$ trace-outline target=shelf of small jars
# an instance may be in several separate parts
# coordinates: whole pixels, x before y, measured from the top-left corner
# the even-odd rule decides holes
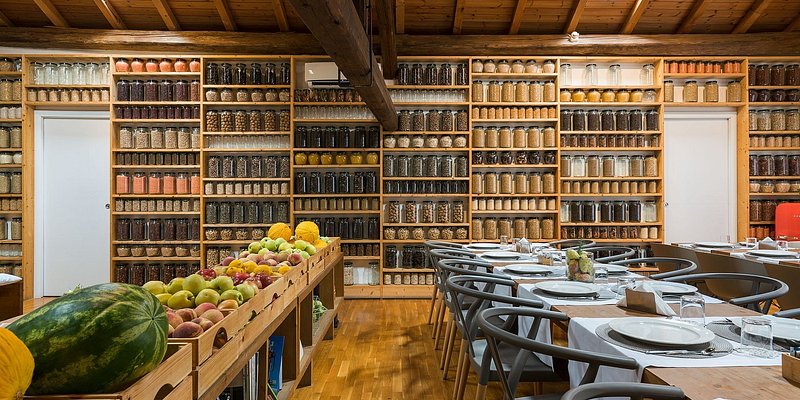
[[[174,216],[183,215],[190,216],[199,215],[200,213],[199,211],[195,212],[167,212],[145,211],[141,211],[137,212],[133,211],[112,211],[111,214],[114,215],[121,215],[119,216],[126,215],[146,215],[169,216]],[[142,195],[142,197],[150,197],[147,195]]]
[[[415,177],[410,176],[404,177],[387,177],[383,176],[381,180],[388,181],[397,181],[414,180],[437,181],[467,181],[471,179],[468,177],[423,177],[425,176]]]
[[[557,122],[560,120],[557,118],[551,118],[529,119],[500,119],[494,118],[496,119],[472,119],[472,123],[506,123],[529,122]],[[585,104],[584,102],[580,104]]]
[[[214,131],[212,132],[206,131],[202,134],[210,136],[220,136],[243,135],[289,135],[292,133],[289,131]],[[284,149],[275,149],[278,150],[288,150],[288,148]],[[206,149],[209,150],[215,150],[213,149]]]
[[[513,194],[491,193],[484,193],[482,194],[472,194],[471,197],[484,198],[496,198],[500,197],[507,198],[522,198],[545,197],[557,197],[560,195],[556,193],[533,193]]]
[[[588,151],[611,152],[659,152],[664,150],[660,147],[562,147],[560,152],[575,152]]]
[[[578,85],[560,86],[558,90],[599,90],[601,91],[606,89],[615,90],[655,90],[657,91],[663,89],[663,85],[638,85],[632,84],[634,85]]]
[[[471,105],[475,107],[486,106],[555,106],[559,104],[558,102],[472,102]]]
[[[470,74],[472,79],[481,79],[481,80],[494,78],[515,79],[523,80],[526,79],[553,79],[558,78],[558,73],[496,73],[498,72],[490,73],[476,73],[474,72]]]
[[[776,106],[785,107],[796,107],[800,106],[800,102],[751,102],[748,104],[752,107],[772,107]]]
[[[287,182],[291,180],[291,178],[204,178],[202,182],[217,182],[221,181],[232,182]]]
[[[800,198],[800,193],[794,192],[781,193],[775,192],[769,193],[750,193],[750,197],[795,197]],[[776,180],[781,180],[787,177],[779,177],[771,177],[771,179]]]
[[[185,101],[114,101],[110,104],[115,105],[125,105],[129,106],[138,105],[144,106],[165,105],[199,105],[199,102]],[[107,105],[109,103],[104,103]]]
[[[800,134],[800,130],[766,130],[762,131],[756,130],[750,130],[750,135],[788,135],[786,134],[793,135]]]
[[[328,164],[306,165],[299,165],[295,164],[292,168],[299,169],[357,169],[376,169],[380,168],[380,164]]]
[[[554,164],[482,164],[478,165],[473,163],[472,168],[474,169],[497,168],[522,168],[531,169],[554,168],[558,168],[558,165]],[[476,149],[476,151],[492,150],[494,149]],[[512,149],[496,149],[499,150],[514,150]],[[520,150],[526,150],[525,148]]]
[[[800,179],[800,176],[749,176],[748,180],[791,180]]]
[[[282,149],[266,148],[205,148],[202,152],[209,153],[268,153],[284,154],[290,150],[287,148]]]
[[[307,119],[294,117],[294,123],[335,123],[344,124],[351,123],[355,124],[372,123],[378,123],[377,119]]]
[[[647,197],[660,197],[663,195],[660,193],[582,193],[578,194],[566,193],[561,193],[560,197],[590,198],[605,197],[634,197],[638,198]],[[640,178],[637,180],[645,180],[644,178]]]
[[[390,240],[383,240],[382,242],[385,244],[417,244],[426,242],[429,239],[407,239],[403,240],[399,239],[394,239]],[[467,239],[447,239],[448,242],[461,243],[470,243],[471,241]],[[411,224],[414,225],[416,224]],[[470,224],[465,224],[468,225]]]
[[[296,106],[366,106],[366,102],[297,102],[297,101],[292,103]]]
[[[197,198],[201,195],[197,194],[152,194],[143,193],[139,194],[113,194],[112,197],[115,198],[146,198],[148,199],[155,198],[184,199]]]
[[[206,101],[203,103],[206,107],[225,106],[247,106],[270,107],[285,107],[289,106],[292,102],[283,102],[279,101],[275,102],[258,102],[246,101],[236,102],[238,101],[224,102],[221,101],[217,102]]]
[[[489,215],[498,214],[555,214],[559,213],[559,210],[471,210],[471,214],[491,214]]]
[[[561,222],[560,225],[563,226],[660,226],[664,223],[656,221],[658,222]]]
[[[760,90],[763,89],[796,89],[800,88],[800,86],[796,85],[773,85],[757,86],[751,85],[747,87],[750,89]]]
[[[378,243],[382,241],[379,239],[341,239],[340,242],[345,244],[354,243]]]
[[[664,240],[660,238],[636,239],[624,239],[620,238],[614,239],[600,239],[594,238],[590,239],[597,243],[660,243]]]
[[[116,256],[112,257],[112,261],[152,261],[156,262],[161,261],[199,261],[201,257],[193,257],[189,256],[183,257],[120,257]],[[153,243],[159,244],[162,242],[148,242]],[[197,244],[197,241],[192,244]]]
[[[144,149],[126,149],[116,148],[111,151],[122,153],[199,153],[201,149],[154,149],[150,148]]]
[[[291,196],[294,197],[306,197],[310,198],[315,197],[321,197],[323,198],[334,197],[378,197],[382,195],[379,193],[375,193],[347,194],[338,193],[320,194],[296,194],[296,193]],[[338,213],[339,211],[330,210]],[[289,195],[285,195],[281,197],[286,197]]]
[[[113,123],[121,123],[144,124],[190,124],[198,124],[203,121],[199,119],[149,119],[145,118],[141,119],[120,119],[112,118],[111,121]]]
[[[201,167],[198,165],[112,165],[112,169],[152,169],[175,170],[197,170]],[[138,152],[144,152],[142,151],[135,151]]]
[[[742,107],[747,105],[747,103],[741,102],[665,102],[664,105],[668,107]]]
[[[469,223],[423,223],[419,222],[407,223],[385,223],[384,221],[383,226],[402,227],[418,227],[416,226],[425,227],[438,227],[442,226],[446,227],[451,226],[469,226]]]
[[[384,131],[383,134],[386,135],[447,135],[470,135],[471,131]],[[384,147],[384,150],[390,150],[398,148],[388,148]]]
[[[296,215],[321,215],[323,214],[328,215],[332,213],[339,214],[353,214],[357,215],[366,214],[381,214],[381,210],[295,210],[294,213]],[[338,196],[338,195],[330,194],[329,197]]]
[[[26,102],[25,104],[28,106],[39,109],[79,109],[102,110],[108,110],[109,104],[108,102]],[[19,102],[14,103],[8,103],[11,104],[19,104]]]
[[[471,150],[465,147],[461,148],[424,148],[383,148],[383,153],[415,153],[419,152],[427,154],[447,152],[468,152]]]
[[[393,102],[395,106],[400,107],[428,106],[440,108],[459,107],[465,107],[471,104],[468,102],[443,102],[429,101],[427,102]],[[510,105],[510,103],[505,103],[506,105]]]
[[[468,85],[387,85],[387,89],[394,89],[417,90],[453,90],[457,89],[464,90],[469,90],[470,86]]]
[[[456,198],[467,197],[471,195],[468,193],[384,193],[382,197],[388,198],[392,198],[396,197],[401,198],[428,198],[432,197],[436,198],[440,198],[445,201],[448,198]]]
[[[260,84],[232,85],[216,84],[212,85],[208,84],[204,84],[202,88],[209,89],[288,89],[292,86],[288,84],[276,84],[268,85]]]
[[[561,102],[560,104],[563,109],[564,107],[571,108],[596,107],[613,108],[643,108],[650,109],[662,107],[662,104],[658,102],[587,102]]]
[[[152,241],[148,240],[140,241],[123,241],[113,240],[111,244],[124,245],[143,245],[154,244],[177,245],[183,245],[181,244],[195,245],[199,242],[190,240],[188,241]]]
[[[559,179],[563,181],[655,181],[662,180],[662,177],[560,177]]]
[[[107,84],[91,84],[87,85],[75,84],[50,84],[52,85],[44,84],[29,84],[25,85],[26,89],[89,89],[109,89],[111,85]]]
[[[288,194],[204,194],[202,198],[207,199],[250,199],[271,198],[288,199],[290,195]],[[295,198],[301,195],[294,195]],[[331,195],[322,195],[326,197]]]
[[[799,151],[800,147],[750,147],[749,150],[750,152],[771,151],[769,152],[794,151]]]
[[[741,73],[664,73],[664,78],[667,79],[731,79],[733,80],[745,78],[747,74],[743,72]]]
[[[200,72],[112,72],[112,77],[117,78],[142,78],[165,77],[185,77],[189,78],[200,79]]]
[[[561,130],[559,134],[579,134],[602,135],[609,135],[632,134],[634,135],[639,134],[661,134],[661,131],[657,130],[640,130],[636,131],[632,130],[628,131],[618,131],[614,130],[600,131],[571,131]]]
[[[344,255],[344,258],[350,260],[380,260],[382,256],[352,256]]]

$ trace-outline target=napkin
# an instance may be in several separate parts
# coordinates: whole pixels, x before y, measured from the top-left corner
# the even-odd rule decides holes
[[[626,294],[617,304],[619,307],[632,309],[660,315],[671,316],[676,316],[675,311],[668,305],[664,301],[651,284],[645,281],[641,281],[636,283],[633,288],[626,289]]]
[[[777,244],[774,240],[769,237],[766,237],[766,238],[758,242],[757,247],[757,249],[764,250],[780,250],[779,246]]]

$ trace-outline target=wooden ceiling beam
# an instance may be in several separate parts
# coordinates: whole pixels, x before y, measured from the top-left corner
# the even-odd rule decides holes
[[[650,0],[636,0],[624,25],[620,32],[622,34],[631,34],[635,28],[635,27],[650,3]]]
[[[752,26],[761,16],[770,2],[770,0],[755,0],[753,4],[746,14],[740,19],[735,27],[731,33],[735,34],[746,33]]]
[[[784,30],[784,32],[791,32],[796,30],[800,30],[800,15],[798,15],[794,20],[790,22]]]
[[[8,27],[13,27],[15,26],[13,22],[4,14],[0,11],[0,25]]]
[[[521,25],[522,17],[527,6],[528,0],[517,0],[517,2],[508,34],[513,35],[517,34]]]
[[[395,12],[396,26],[396,34],[405,34],[405,0],[396,0],[395,3],[396,8]]]
[[[70,27],[67,21],[50,0],[33,0],[38,7],[46,16],[51,22],[54,26],[64,28],[68,28]]]
[[[112,4],[107,0],[94,0],[94,2],[109,23],[112,28],[117,29],[127,29],[127,26],[118,14]]]
[[[458,35],[456,34],[461,34],[463,20],[464,6],[465,0],[457,0],[455,5],[453,23],[452,33]]]
[[[283,4],[283,0],[274,0],[274,10],[279,28],[281,32],[286,32],[290,31],[290,29],[287,16],[286,17],[285,5]]]
[[[586,5],[587,0],[577,0],[572,9],[564,32],[568,34],[576,30],[578,24]]]
[[[389,79],[394,79],[396,74],[397,66],[397,50],[395,36],[395,8],[391,0],[374,0],[375,10],[377,16],[378,26],[380,37],[381,59],[381,64],[384,78]]]
[[[171,8],[167,2],[167,0],[152,0],[154,5],[165,24],[169,30],[173,31],[177,31],[181,30],[180,25],[175,16]]]
[[[226,30],[229,31],[236,31],[237,27],[236,23],[231,13],[228,5],[226,0],[213,0],[214,4]]]
[[[360,22],[356,9],[351,0],[289,0],[304,23],[360,95],[385,130],[392,131],[397,129],[397,114],[384,80],[380,74],[380,68],[370,48],[369,39]]]
[[[693,4],[692,8],[687,16],[683,20],[680,25],[676,33],[681,34],[690,32],[696,20],[705,10],[709,4],[709,0],[696,0]]]

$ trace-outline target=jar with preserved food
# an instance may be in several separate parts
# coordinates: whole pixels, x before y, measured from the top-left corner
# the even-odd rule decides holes
[[[698,88],[697,81],[692,80],[688,80],[685,84],[683,92],[683,102],[698,102]]]
[[[713,80],[708,80],[704,85],[704,102],[719,102],[719,86],[717,81]]]
[[[673,102],[675,101],[674,96],[674,90],[675,86],[673,81],[671,80],[665,80],[664,83],[664,101],[667,102]]]

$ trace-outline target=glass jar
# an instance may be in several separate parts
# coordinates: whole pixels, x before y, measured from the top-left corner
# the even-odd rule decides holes
[[[698,88],[697,81],[690,80],[685,83],[683,94],[683,102],[698,102]]]
[[[719,102],[719,86],[717,80],[708,80],[704,85],[704,102]]]

